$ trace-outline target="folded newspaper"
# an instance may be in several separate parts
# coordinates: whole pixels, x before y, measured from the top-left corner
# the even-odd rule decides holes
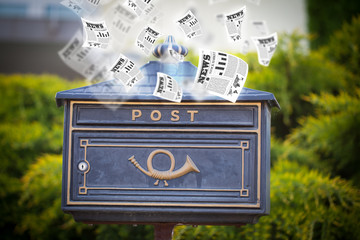
[[[170,76],[164,73],[158,72],[157,73],[157,82],[153,95],[170,101],[177,102],[181,102],[182,98],[182,90],[177,81]]]
[[[184,33],[189,39],[202,35],[202,29],[200,24],[198,20],[194,14],[189,10],[185,15],[184,17],[177,21],[177,23]]]
[[[260,64],[264,66],[268,66],[273,55],[276,49],[278,41],[277,33],[276,32],[272,34],[267,36],[261,37],[252,37],[253,42],[255,43],[258,55],[258,60]]]
[[[194,86],[195,88],[199,87],[204,89],[210,93],[216,95],[232,102],[236,102],[237,99],[245,83],[247,77],[248,71],[248,64],[243,60],[235,56],[225,53],[216,51],[208,50],[201,50],[200,52],[198,68],[195,80],[194,81]]]
[[[246,12],[246,6],[243,6],[240,10],[234,13],[229,14],[225,15],[227,32],[228,32],[228,36],[234,41],[237,41],[241,39],[242,37],[242,26]]]
[[[124,86],[126,91],[129,91],[137,82],[143,78],[143,75],[139,69],[135,64],[135,63],[122,54],[121,53],[115,64],[111,69],[111,72],[114,72],[114,77],[121,82]]]
[[[83,44],[83,47],[107,48],[109,44],[110,40],[110,35],[106,25],[104,21],[97,22],[88,20],[81,18],[83,24],[83,28],[85,35],[85,40]]]
[[[137,38],[137,40],[136,42],[138,47],[147,55],[149,55],[150,54],[152,49],[155,42],[161,34],[155,30],[150,27],[145,27],[140,33]]]

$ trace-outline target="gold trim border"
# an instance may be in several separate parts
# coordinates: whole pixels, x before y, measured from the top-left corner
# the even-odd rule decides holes
[[[225,207],[248,208],[260,208],[260,192],[261,178],[260,179],[261,164],[261,102],[238,102],[234,103],[226,102],[183,102],[179,103],[167,102],[125,102],[103,101],[70,101],[69,132],[68,159],[67,195],[66,202],[67,200],[67,205],[97,205],[120,206],[147,206],[192,207]],[[257,199],[256,204],[243,204],[245,203],[236,204],[220,203],[222,204],[204,203],[199,204],[189,203],[168,203],[148,202],[144,203],[136,202],[110,202],[88,201],[72,201],[70,198],[71,165],[72,134],[73,131],[152,131],[195,132],[245,132],[243,133],[253,132],[257,133],[258,144],[257,159]],[[176,106],[183,105],[208,105],[212,106],[217,105],[234,105],[257,106],[258,110],[258,126],[256,130],[240,130],[218,129],[173,129],[169,128],[163,129],[127,128],[73,128],[73,116],[74,104],[97,104],[102,105],[106,104],[121,105],[172,105]]]
[[[84,160],[88,165],[88,169],[84,172],[83,185],[79,187],[78,193],[81,195],[86,195],[88,190],[144,190],[144,191],[148,190],[152,191],[157,189],[166,190],[191,191],[201,191],[224,192],[239,192],[239,197],[249,197],[249,189],[244,188],[244,172],[245,154],[245,150],[249,150],[250,140],[240,140],[240,145],[228,146],[201,146],[203,145],[196,146],[174,145],[140,145],[118,144],[89,144],[89,139],[80,139],[80,147],[84,147]],[[168,188],[164,189],[160,188],[130,188],[108,187],[87,187],[86,184],[87,180],[86,175],[89,171],[91,167],[87,159],[87,147],[129,147],[146,148],[150,147],[163,148],[210,148],[235,149],[241,149],[242,159],[242,163],[241,164],[242,168],[241,189],[200,189],[178,188]]]

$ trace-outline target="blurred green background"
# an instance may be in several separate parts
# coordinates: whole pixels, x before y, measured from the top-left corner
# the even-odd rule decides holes
[[[273,92],[282,107],[281,111],[274,109],[272,115],[271,170],[271,214],[261,218],[258,224],[239,227],[225,226],[176,226],[172,239],[360,239],[360,51],[360,26],[359,3],[336,1],[337,7],[324,7],[329,1],[307,1],[307,6],[310,36],[306,36],[297,32],[280,34],[278,47],[268,68],[259,66],[256,52],[245,55],[233,53],[248,62],[249,70],[246,87]],[[88,225],[74,222],[72,217],[61,212],[61,181],[63,122],[63,108],[57,108],[54,99],[56,92],[86,85],[84,80],[71,81],[52,75],[12,74],[0,74],[0,223],[1,239],[153,239],[153,227],[149,225],[144,226],[116,225]],[[186,58],[197,66],[198,55],[191,55]],[[326,32],[320,23],[325,21]],[[303,42],[310,42],[310,48]],[[336,15],[333,19],[328,17]]]

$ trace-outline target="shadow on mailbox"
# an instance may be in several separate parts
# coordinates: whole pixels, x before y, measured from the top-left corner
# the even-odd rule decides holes
[[[133,92],[127,93],[117,81],[108,81],[89,86],[60,92],[56,96],[57,104],[65,106],[63,161],[62,208],[65,212],[72,214],[76,221],[103,223],[172,223],[218,225],[233,224],[256,223],[259,217],[269,214],[270,206],[269,194],[270,162],[270,108],[279,106],[273,94],[266,92],[244,88],[235,104],[214,96],[208,96],[199,101],[188,92],[184,91],[182,103],[174,103],[160,99],[152,95],[156,82],[157,72],[167,73],[179,81],[193,80],[196,74],[197,68],[189,62],[180,62],[174,65],[153,61],[141,67],[144,77]]]

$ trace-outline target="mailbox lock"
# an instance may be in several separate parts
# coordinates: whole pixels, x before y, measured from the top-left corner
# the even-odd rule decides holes
[[[88,165],[85,161],[81,161],[78,165],[78,169],[83,172],[84,172],[88,169]]]

